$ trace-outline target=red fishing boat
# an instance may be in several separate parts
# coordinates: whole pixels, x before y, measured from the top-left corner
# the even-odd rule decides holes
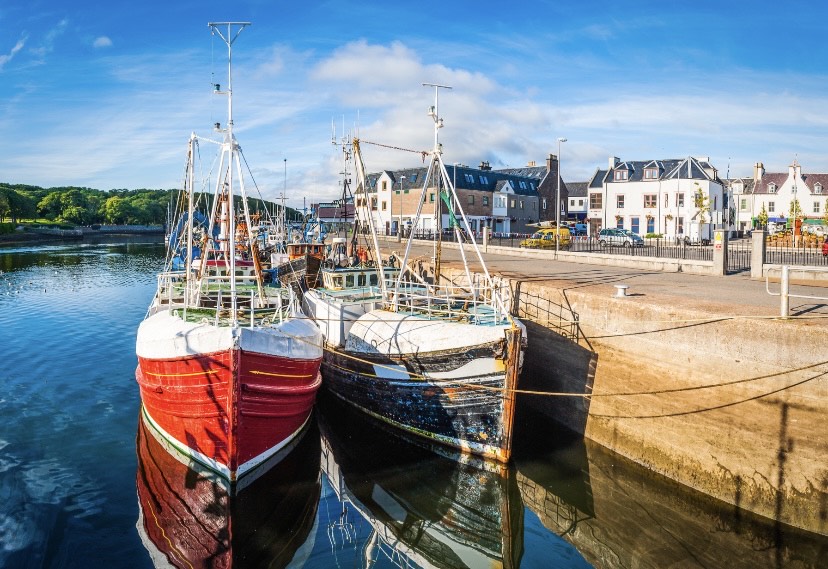
[[[216,123],[216,130],[224,135],[215,190],[206,207],[210,216],[201,215],[194,198],[194,165],[199,137],[191,135],[185,187],[186,205],[177,239],[171,241],[166,268],[158,277],[158,288],[147,315],[138,330],[136,348],[139,364],[135,375],[140,387],[144,419],[175,448],[233,482],[259,467],[301,433],[310,416],[321,379],[322,339],[319,328],[303,315],[298,299],[291,288],[265,282],[266,258],[259,249],[248,206],[242,165],[246,163],[233,133],[232,100],[232,73],[228,71],[228,89],[223,92],[217,84],[214,92],[229,99],[227,128]],[[228,62],[232,43],[248,23],[209,24],[228,46]]]

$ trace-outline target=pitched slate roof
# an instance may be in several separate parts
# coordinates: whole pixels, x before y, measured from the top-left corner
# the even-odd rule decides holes
[[[569,197],[586,197],[588,193],[588,186],[589,182],[569,182],[566,186],[568,190]]]
[[[596,171],[588,182],[588,189],[602,189],[605,180],[609,174],[609,170],[596,169]]]
[[[546,167],[525,168],[502,170],[483,170],[461,165],[447,165],[446,169],[449,177],[455,182],[458,188],[463,189],[494,192],[498,190],[498,181],[509,180],[516,194],[521,195],[536,196],[539,184],[539,178],[534,170],[546,172]],[[381,173],[369,174],[368,178],[371,190],[375,191],[378,178],[384,173],[393,181],[393,190],[422,189],[424,180],[428,168],[422,167],[391,171],[387,170]],[[521,188],[520,181],[525,182],[525,188]],[[466,178],[466,174],[470,176],[470,180]],[[523,174],[512,173],[519,171]]]
[[[755,182],[753,194],[766,194],[777,193],[775,192],[769,192],[769,185],[774,184],[777,190],[784,184],[788,177],[788,173],[765,173],[760,180]]]

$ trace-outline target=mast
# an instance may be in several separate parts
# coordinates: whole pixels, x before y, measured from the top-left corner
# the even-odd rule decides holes
[[[232,321],[235,326],[237,322],[236,273],[236,222],[235,217],[233,172],[234,166],[240,170],[239,160],[237,155],[238,147],[233,134],[232,67],[232,45],[246,26],[251,25],[251,22],[209,22],[212,33],[219,36],[227,46],[228,52],[227,90],[222,92],[220,84],[215,84],[214,95],[227,95],[227,113],[228,117],[226,128],[222,130],[217,122],[215,126],[217,131],[225,133],[224,141],[222,145],[222,164],[227,167],[224,177],[220,174],[217,181],[217,207],[220,203],[222,208],[226,208],[226,216],[222,215],[222,231],[226,231],[227,244],[225,250],[226,258],[225,262],[229,262],[229,273]],[[249,232],[250,221],[246,219]],[[226,199],[218,199],[221,194]],[[245,207],[245,215],[247,218],[247,211]],[[226,27],[225,32],[221,30]]]

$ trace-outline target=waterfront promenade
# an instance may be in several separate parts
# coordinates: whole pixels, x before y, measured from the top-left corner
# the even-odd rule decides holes
[[[774,318],[780,316],[780,297],[767,294],[765,280],[752,280],[748,272],[733,274],[722,277],[597,265],[554,259],[554,251],[538,251],[532,256],[518,256],[504,248],[491,247],[484,256],[490,273],[514,280],[548,284],[567,289],[577,289],[599,295],[616,295],[615,285],[628,285],[626,301],[675,305],[687,309],[693,309],[718,315]],[[790,298],[790,316],[797,318],[812,318],[814,324],[828,326],[828,280],[818,284],[791,283],[791,295],[822,296],[825,300]],[[445,268],[458,268],[463,266],[458,249],[443,247],[442,261]],[[432,248],[431,244],[416,244],[413,249],[418,259],[431,260]],[[779,279],[771,277],[770,292],[779,292]]]

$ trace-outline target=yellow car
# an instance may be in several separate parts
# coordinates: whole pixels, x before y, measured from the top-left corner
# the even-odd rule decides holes
[[[559,248],[566,248],[570,245],[571,237],[569,229],[565,227],[559,228],[549,228],[541,229],[529,238],[520,242],[520,247],[533,248],[555,248],[555,240],[557,234],[559,241]]]

